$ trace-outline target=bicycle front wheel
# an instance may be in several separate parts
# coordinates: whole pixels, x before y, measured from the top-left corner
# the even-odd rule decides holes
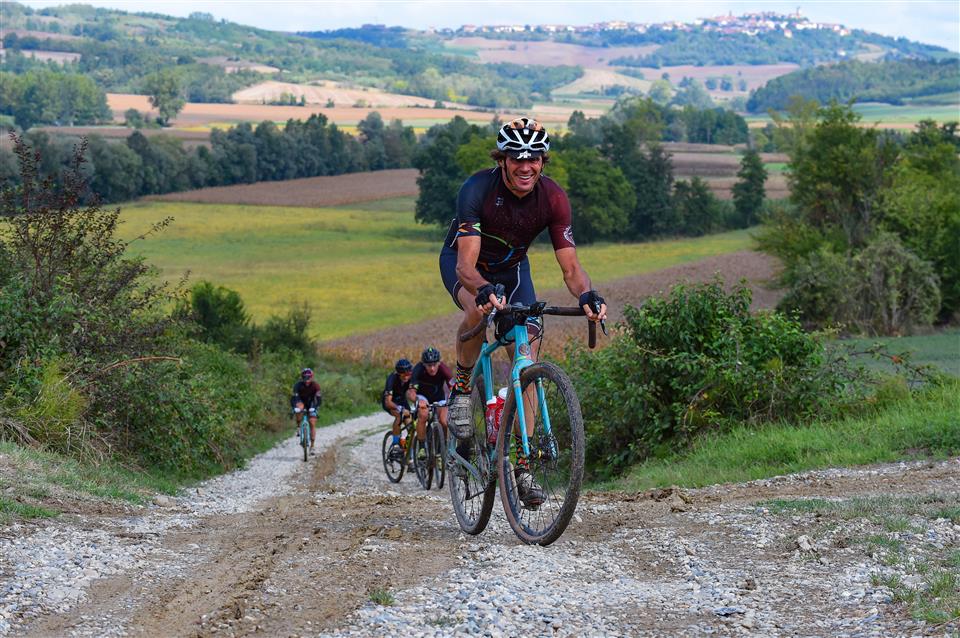
[[[470,398],[471,404],[470,416],[472,427],[472,434],[466,441],[460,441],[451,435],[448,440],[448,452],[459,450],[461,454],[467,455],[471,468],[448,453],[447,466],[451,474],[449,484],[452,503],[459,525],[464,532],[473,535],[481,533],[485,528],[491,515],[495,494],[496,475],[490,458],[485,429],[484,380],[479,374],[473,381],[474,387]]]
[[[393,434],[389,429],[384,436],[382,444],[382,459],[385,472],[390,482],[397,483],[401,480],[405,469],[405,460],[402,448],[401,446],[393,443]]]
[[[429,425],[427,434],[429,451],[431,460],[431,470],[433,473],[433,481],[438,489],[442,489],[444,484],[446,471],[445,454],[446,443],[444,434],[441,424],[434,422]]]
[[[425,490],[429,490],[431,486],[433,477],[432,472],[429,466],[429,449],[426,436],[423,442],[416,438],[415,432],[413,438],[412,452],[415,471],[420,484]]]
[[[512,394],[508,397],[503,413],[497,440],[497,469],[501,498],[509,524],[520,539],[529,544],[549,545],[560,537],[573,515],[578,501],[583,474],[584,458],[584,431],[579,402],[568,375],[553,363],[541,362],[528,367],[520,374],[526,424],[518,424],[516,403]],[[530,454],[523,457],[519,427],[527,427]]]
[[[308,461],[309,442],[309,425],[307,424],[301,423],[300,430],[300,443],[303,450],[303,461],[306,462]]]

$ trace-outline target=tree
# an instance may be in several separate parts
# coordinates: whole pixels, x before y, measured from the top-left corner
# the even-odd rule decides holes
[[[846,247],[859,249],[864,246],[874,231],[878,204],[882,189],[889,179],[889,169],[898,154],[896,146],[890,138],[881,136],[876,129],[864,129],[856,125],[861,117],[849,106],[834,103],[818,111],[818,121],[809,133],[793,145],[788,175],[792,201],[802,210],[808,223],[824,232],[839,231]]]
[[[673,205],[677,225],[672,229],[664,230],[686,236],[700,236],[714,231],[720,224],[720,210],[719,201],[710,191],[706,183],[700,178],[695,176],[690,181],[680,180],[674,184]]]
[[[186,103],[182,95],[183,91],[177,74],[171,70],[162,70],[147,76],[144,80],[144,91],[149,97],[150,104],[159,110],[158,122],[165,126],[169,124],[170,119],[176,116]]]
[[[573,223],[574,235],[578,242],[587,243],[602,239],[621,240],[629,224],[629,217],[636,205],[636,196],[621,170],[602,157],[596,149],[588,148],[564,152],[564,162],[567,166],[569,185],[567,190],[573,212]]]
[[[665,105],[669,103],[673,93],[671,84],[666,79],[660,79],[652,82],[648,92],[648,97],[658,104]]]
[[[707,109],[714,106],[713,102],[705,88],[698,80],[690,79],[684,87],[679,90],[673,99],[672,103],[681,106],[691,106],[702,109]]]
[[[457,163],[456,159],[458,148],[473,135],[481,135],[481,131],[478,127],[469,125],[462,117],[458,116],[446,124],[433,127],[426,134],[423,146],[414,156],[413,163],[420,173],[417,179],[419,191],[415,212],[415,219],[421,223],[447,224],[456,214],[456,200],[459,189],[467,175]]]
[[[739,227],[747,227],[756,223],[765,197],[765,183],[767,176],[767,172],[759,155],[754,149],[749,149],[744,155],[737,174],[738,180],[734,185],[732,190],[734,205],[737,215]]]

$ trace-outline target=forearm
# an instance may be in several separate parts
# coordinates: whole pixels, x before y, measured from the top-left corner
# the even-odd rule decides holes
[[[564,282],[569,291],[576,299],[583,293],[592,289],[592,284],[585,271],[581,268],[569,270],[569,272],[564,270],[563,275]]]
[[[458,262],[456,269],[457,276],[462,285],[470,294],[474,295],[478,294],[478,290],[489,283],[487,280],[482,277],[477,269],[474,265],[468,263],[464,264]]]

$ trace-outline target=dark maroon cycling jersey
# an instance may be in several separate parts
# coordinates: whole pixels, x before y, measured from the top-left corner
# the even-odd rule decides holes
[[[575,246],[571,226],[571,208],[566,194],[558,184],[546,176],[541,176],[533,190],[521,199],[513,194],[502,180],[502,170],[498,167],[475,173],[464,183],[458,194],[457,213],[445,240],[445,247],[455,250],[458,237],[481,236],[481,245],[477,267],[490,272],[497,272],[516,267],[525,257],[529,246],[541,231],[548,228],[554,250]]]
[[[435,375],[429,375],[424,364],[420,362],[413,368],[413,375],[410,382],[417,390],[418,394],[422,395],[431,403],[442,401],[446,398],[446,388],[453,378],[452,372],[444,363],[440,363]]]

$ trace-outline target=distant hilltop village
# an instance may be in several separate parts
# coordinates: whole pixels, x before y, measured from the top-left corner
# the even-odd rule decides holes
[[[439,31],[462,34],[483,33],[547,33],[552,34],[575,33],[591,33],[601,31],[630,31],[638,33],[646,33],[650,31],[716,32],[723,34],[738,34],[753,36],[764,33],[781,32],[784,37],[791,38],[795,32],[806,30],[830,30],[842,36],[850,35],[850,30],[840,24],[813,22],[801,15],[798,9],[795,13],[783,15],[772,12],[750,13],[739,16],[729,15],[698,19],[688,23],[677,21],[658,23],[641,23],[622,21],[613,21],[601,22],[583,26],[575,26],[558,24],[536,25],[490,25],[484,26],[464,25],[457,30],[444,29]]]

